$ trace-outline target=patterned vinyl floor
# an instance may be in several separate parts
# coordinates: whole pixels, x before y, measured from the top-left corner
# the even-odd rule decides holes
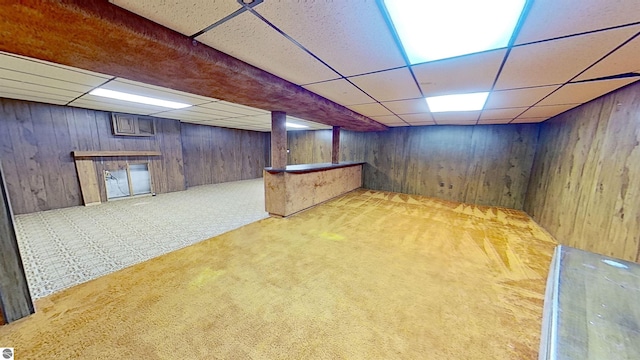
[[[264,190],[262,178],[242,181],[193,187],[185,191],[114,201],[90,207],[83,206],[19,215],[15,218],[18,241],[32,297],[36,299],[149,259],[184,247],[262,219],[269,216],[264,210]]]

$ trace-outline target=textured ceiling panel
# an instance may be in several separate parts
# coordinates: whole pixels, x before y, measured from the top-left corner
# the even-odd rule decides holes
[[[231,103],[223,101],[218,101],[199,105],[201,107],[234,113],[245,115],[264,114],[269,112],[264,110],[250,107]]]
[[[621,78],[623,79],[606,80],[594,82],[567,84],[535,105],[540,106],[566,104],[584,103],[616,89],[636,81],[639,79],[637,78]]]
[[[409,99],[420,98],[421,94],[414,81],[408,68],[403,68],[370,74],[359,76],[349,78],[352,82],[378,101],[388,101]]]
[[[110,76],[78,69],[75,69],[49,62],[27,58],[27,57],[10,54],[4,52],[0,52],[0,69],[11,70],[22,73],[38,76],[49,79],[55,79],[71,83],[92,87],[100,85],[112,77]]]
[[[448,112],[432,113],[434,120],[439,124],[449,123],[456,122],[476,122],[480,114],[480,111],[465,111],[463,112]]]
[[[544,121],[548,119],[548,117],[539,117],[535,118],[519,118],[515,119],[510,123],[512,124],[531,123],[539,123]]]
[[[411,124],[424,123],[434,123],[434,121],[433,117],[431,113],[420,113],[418,114],[407,114],[401,115],[401,118],[407,122]]]
[[[68,103],[68,98],[50,94],[34,93],[29,91],[0,88],[0,97],[14,99],[32,101],[45,103],[49,103],[59,105],[64,105]]]
[[[42,96],[46,94],[55,96],[61,98],[68,99],[69,102],[83,93],[74,91],[56,88],[35,84],[14,80],[0,78],[0,89],[11,92],[19,92],[27,94],[31,93]]]
[[[420,99],[405,100],[385,102],[382,104],[392,111],[397,114],[429,113],[430,111],[424,98],[418,98]]]
[[[490,90],[506,53],[505,49],[493,51],[438,61],[417,65],[412,67],[422,90],[425,96],[430,96],[445,95],[455,93],[468,93],[486,91]]]
[[[549,118],[564,112],[579,105],[580,104],[566,104],[562,105],[538,106],[530,108],[517,118],[535,118],[544,117]]]
[[[284,37],[251,13],[245,12],[195,39],[232,56],[296,84],[305,84],[338,78],[340,76]]]
[[[478,121],[479,126],[480,125],[500,124],[507,124],[511,122],[513,120],[511,119],[482,119]]]
[[[635,30],[631,28],[620,29],[545,42],[517,47],[512,50],[503,69],[496,85],[496,89],[508,89],[524,87],[560,84],[565,83],[635,34]]]
[[[494,109],[483,110],[480,117],[480,120],[487,120],[494,119],[492,120],[501,119],[508,119],[510,120],[516,117],[527,109],[527,107],[522,107],[518,108]]]
[[[134,84],[131,82],[125,82],[117,79],[99,87],[108,90],[116,91],[159,99],[178,102],[193,105],[201,104],[207,102],[213,101],[216,99],[197,96],[193,96],[187,93],[170,91],[169,89],[162,89],[156,86],[152,87],[140,83]]]
[[[375,1],[266,1],[254,9],[264,17],[334,68],[344,76],[349,76],[398,67],[405,65],[403,58],[375,2]]]
[[[377,103],[373,103],[371,104],[366,104],[347,106],[352,110],[363,115],[368,116],[374,116],[393,115],[390,111],[381,105]]]
[[[577,81],[591,79],[620,74],[637,71],[640,64],[640,34],[634,38],[634,39],[617,50],[587,70],[576,78]]]
[[[560,86],[546,86],[540,87],[522,89],[498,91],[494,91],[490,93],[484,108],[487,109],[498,109],[514,107],[527,107],[537,102],[558,88]]]
[[[304,88],[328,99],[346,106],[366,103],[370,103],[373,99],[346,80],[342,79],[307,85],[303,86]]]
[[[164,108],[140,104],[130,103],[88,95],[82,98],[75,100],[68,105],[72,106],[91,109],[126,113],[143,115],[147,115],[164,110]]]
[[[94,88],[93,86],[60,80],[22,72],[0,68],[0,79],[4,79],[31,84],[35,84],[53,88],[67,90],[76,92],[79,94],[89,91]]]
[[[636,22],[640,20],[638,9],[640,5],[637,0],[535,0],[524,24],[518,35],[516,44],[520,44],[590,31]]]
[[[206,0],[168,1],[146,0],[108,0],[112,3],[164,26],[188,36],[190,36],[212,24],[241,8],[241,5],[235,0],[218,0],[214,1]]]
[[[395,115],[387,115],[383,116],[376,116],[372,117],[373,119],[386,125],[397,124],[402,124],[406,125],[405,121],[402,120],[402,119]]]

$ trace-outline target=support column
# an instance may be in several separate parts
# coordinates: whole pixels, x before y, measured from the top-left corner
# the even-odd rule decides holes
[[[287,164],[287,143],[286,120],[286,113],[279,111],[272,111],[271,116],[272,120],[271,141],[271,167],[275,169],[284,169]]]
[[[29,291],[21,257],[19,252],[16,234],[13,221],[13,217],[3,171],[0,163],[0,316],[0,324],[4,321],[6,324],[29,315],[35,312],[32,300]]]
[[[340,156],[339,152],[340,146],[340,127],[338,126],[333,126],[332,139],[332,163],[334,164],[338,164],[339,162]]]

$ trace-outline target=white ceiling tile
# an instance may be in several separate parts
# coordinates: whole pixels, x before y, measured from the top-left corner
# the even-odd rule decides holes
[[[395,115],[387,115],[383,116],[376,116],[370,117],[374,120],[381,123],[386,125],[393,124],[400,124],[398,123],[406,124],[406,122],[402,119],[399,117]]]
[[[64,99],[54,95],[35,93],[25,93],[20,91],[16,92],[12,92],[11,89],[4,89],[0,88],[0,98],[7,98],[21,100],[39,102],[60,105],[64,105],[69,101],[66,99]]]
[[[560,86],[544,86],[542,87],[538,87],[512,90],[494,91],[490,93],[486,103],[484,109],[497,109],[513,107],[529,107],[537,102],[558,88]]]
[[[59,96],[68,99],[67,101],[70,101],[83,94],[81,92],[49,87],[36,84],[22,82],[14,80],[4,79],[0,79],[0,88],[1,88],[7,91],[17,91],[19,90],[26,93],[41,94],[49,94]]]
[[[21,73],[35,75],[47,79],[61,80],[67,83],[71,83],[83,85],[83,88],[98,86],[113,77],[106,75],[73,68],[45,61],[25,57],[4,52],[0,52],[0,69],[11,70]]]
[[[133,114],[146,115],[159,112],[166,110],[166,108],[155,106],[123,101],[85,94],[81,97],[68,104],[71,106],[88,107],[100,110],[122,112]],[[95,107],[89,107],[94,105]]]
[[[430,111],[424,98],[420,98],[418,99],[404,100],[385,102],[382,104],[395,113],[400,115],[403,114],[422,113],[426,113]]]
[[[638,9],[640,4],[636,0],[535,0],[531,9],[518,35],[516,44],[520,44],[601,29],[635,22],[639,21]]]
[[[388,101],[410,99],[414,99],[422,96],[414,81],[408,68],[400,68],[391,70],[349,78],[352,82],[378,101]]]
[[[506,52],[506,49],[486,52],[437,61],[416,65],[412,67],[421,88],[425,96],[432,96],[445,95],[457,93],[469,93],[486,91],[490,91]]]
[[[386,125],[389,127],[407,127],[411,125],[408,124],[403,122],[403,123],[392,124]]]
[[[167,110],[160,112],[154,113],[154,116],[165,117],[169,115],[182,116],[192,119],[196,119],[211,120],[228,118],[230,116],[217,114],[208,113],[201,111],[204,109],[198,109],[194,107],[181,109],[171,110]],[[213,111],[214,110],[208,110]]]
[[[537,106],[568,104],[585,103],[609,92],[638,80],[637,78],[623,78],[621,79],[616,79],[579,83],[567,84],[537,104]]]
[[[476,122],[480,115],[480,111],[464,111],[460,112],[444,112],[432,113],[434,119],[436,123],[440,124],[456,122],[456,123],[471,122]]]
[[[549,118],[564,112],[570,109],[580,105],[581,104],[564,104],[562,105],[537,106],[531,108],[518,117],[518,119],[527,118]]]
[[[89,91],[94,88],[93,86],[85,85],[47,77],[16,71],[0,68],[0,79],[4,79],[22,82],[29,84],[33,84],[77,92],[81,94]]]
[[[161,87],[146,84],[118,78],[100,87],[100,88],[110,90],[143,96],[151,97],[164,100],[180,102],[192,105],[199,104],[216,100],[216,99],[204,97]]]
[[[228,15],[241,8],[241,6],[237,1],[231,0],[221,1],[199,0],[178,1],[136,0],[108,0],[112,3],[123,8],[185,35],[190,36],[223,18]]]
[[[266,1],[255,8],[257,12],[331,66],[345,76],[349,76],[403,66],[405,63],[390,31],[375,1]]]
[[[523,112],[529,108],[527,107],[521,107],[517,108],[492,109],[486,109],[481,112],[480,120],[499,119],[508,119],[510,120],[516,117]]]
[[[425,126],[436,125],[436,123],[432,121],[430,122],[426,121],[428,122],[417,122],[411,123],[411,126]]]
[[[632,72],[637,71],[640,64],[640,35],[634,38],[634,39],[599,62],[576,78],[577,81],[591,79]]]
[[[247,106],[236,104],[224,101],[217,101],[213,102],[199,105],[199,107],[203,107],[207,108],[212,109],[245,115],[250,115],[270,113],[269,111],[264,110]]]
[[[424,122],[431,122],[435,121],[431,113],[416,113],[414,114],[406,114],[400,115],[401,118],[407,122],[411,123],[411,124],[415,123]]]
[[[499,124],[506,124],[512,121],[512,119],[482,119],[477,123],[480,125]]]
[[[510,123],[513,124],[532,123],[540,123],[550,118],[548,117],[532,117],[530,118],[519,118],[515,119]]]
[[[296,84],[305,84],[338,78],[340,76],[334,72],[255,16],[248,11],[195,38],[199,41],[214,48]]]
[[[369,104],[363,104],[347,106],[350,109],[356,112],[366,116],[374,116],[393,115],[390,111],[378,103],[373,103]]]
[[[303,86],[304,88],[328,99],[345,106],[366,103],[370,103],[373,99],[346,80],[342,79],[338,79],[330,81],[312,84]]]
[[[537,86],[559,84],[565,83],[632,36],[636,30],[627,27],[619,29],[539,43],[532,44],[513,48],[499,77],[495,90]]]

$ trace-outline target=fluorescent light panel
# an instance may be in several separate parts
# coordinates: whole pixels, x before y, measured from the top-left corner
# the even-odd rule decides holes
[[[131,94],[122,92],[99,88],[92,90],[89,94],[97,96],[105,97],[124,101],[156,106],[174,109],[180,109],[192,106],[193,105],[188,104],[165,100],[149,97]]]
[[[304,128],[308,128],[309,126],[298,124],[293,123],[289,122],[286,122],[286,127],[293,128],[301,129]]]
[[[459,94],[430,97],[426,97],[426,101],[431,112],[440,112],[463,111],[473,111],[482,110],[489,94],[488,92],[478,92],[480,93]]]
[[[512,35],[519,18],[524,8],[526,0],[388,0],[384,0],[385,6],[411,64],[419,63],[506,47]]]

